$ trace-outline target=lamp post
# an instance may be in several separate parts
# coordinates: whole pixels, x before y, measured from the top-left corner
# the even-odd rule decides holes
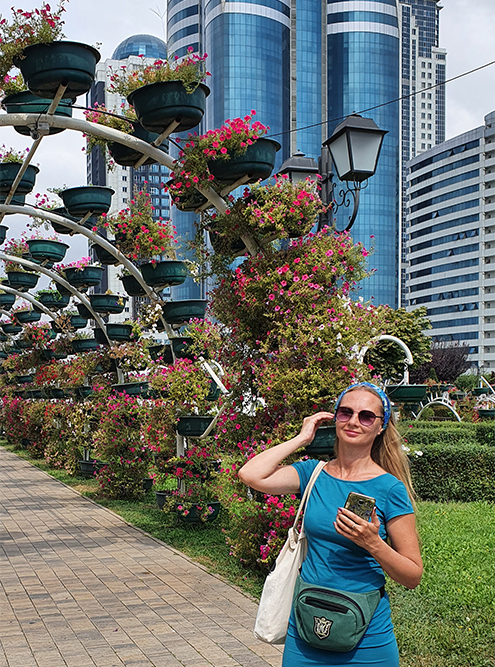
[[[349,207],[353,201],[353,210],[344,231],[349,231],[354,223],[359,205],[360,191],[367,186],[367,180],[375,173],[384,137],[387,132],[379,129],[375,122],[371,119],[364,118],[357,114],[352,114],[336,127],[331,137],[324,142],[319,162],[319,172],[321,176],[322,199],[325,204],[333,203],[331,209],[320,217],[319,228],[332,224],[334,215],[341,206]],[[338,195],[340,200],[336,201],[333,167],[339,179],[347,184],[347,189],[341,189]]]
[[[310,157],[306,157],[304,153],[298,150],[290,157],[284,161],[277,175],[287,175],[292,183],[297,183],[306,180],[307,177],[315,178],[318,171],[318,167],[316,161]]]

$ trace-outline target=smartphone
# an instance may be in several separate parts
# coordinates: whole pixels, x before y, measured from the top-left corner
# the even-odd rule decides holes
[[[351,492],[348,496],[344,506],[347,509],[353,512],[366,521],[370,520],[373,509],[376,503],[375,499],[371,497],[362,494]]]

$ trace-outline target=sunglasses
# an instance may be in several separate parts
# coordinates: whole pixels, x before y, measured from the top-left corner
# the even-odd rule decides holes
[[[374,423],[376,419],[383,419],[383,416],[377,415],[373,412],[369,410],[362,410],[358,412],[358,418],[361,425],[367,427],[371,427]],[[352,417],[356,411],[350,408],[346,407],[338,407],[335,415],[335,419],[341,423],[345,423],[349,421]]]

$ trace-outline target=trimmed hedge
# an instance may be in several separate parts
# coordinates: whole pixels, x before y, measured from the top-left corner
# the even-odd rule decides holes
[[[399,430],[409,448],[422,448],[428,445],[439,444],[451,445],[464,443],[469,444],[475,444],[495,447],[495,421],[490,421],[473,423],[469,422],[403,422],[399,424]]]
[[[414,487],[421,500],[438,501],[450,501],[469,502],[481,500],[495,502],[495,450],[493,446],[465,443],[459,444],[454,441],[447,446],[443,444],[428,444],[422,449],[423,454],[419,456],[413,454],[409,456]]]

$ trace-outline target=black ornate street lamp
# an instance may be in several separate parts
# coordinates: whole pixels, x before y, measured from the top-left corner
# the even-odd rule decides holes
[[[342,206],[348,207],[353,200],[353,210],[344,231],[349,231],[354,223],[359,205],[360,190],[367,186],[367,179],[375,174],[384,136],[388,131],[380,130],[372,119],[364,118],[357,114],[352,114],[336,127],[331,137],[324,142],[319,163],[319,172],[322,178],[322,200],[327,204],[334,202],[332,208],[325,214],[320,217],[319,229],[325,224],[331,225],[336,211]],[[347,184],[347,189],[339,192],[339,201],[336,201],[334,176],[333,168],[339,179]]]

